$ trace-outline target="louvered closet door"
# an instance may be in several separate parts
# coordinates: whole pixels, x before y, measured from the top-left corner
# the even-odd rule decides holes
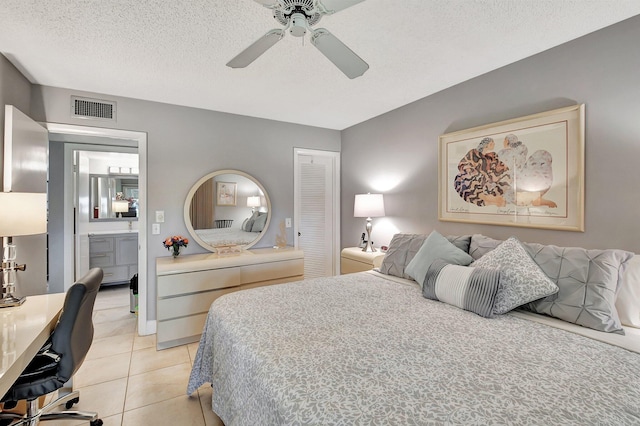
[[[337,164],[336,153],[326,153],[326,155],[307,155],[301,152],[297,154],[296,187],[296,202],[297,246],[304,251],[304,269],[305,279],[317,277],[331,276],[336,274],[337,245],[339,230],[337,213],[339,209],[338,205],[336,176]]]

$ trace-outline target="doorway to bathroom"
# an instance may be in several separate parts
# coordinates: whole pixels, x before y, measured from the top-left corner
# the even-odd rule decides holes
[[[83,270],[88,270],[90,263],[89,234],[119,234],[131,232],[137,233],[137,241],[132,246],[125,237],[122,244],[130,246],[127,252],[129,257],[137,255],[137,261],[114,265],[110,273],[114,279],[124,283],[134,272],[138,273],[138,334],[143,335],[155,333],[154,323],[147,320],[146,285],[147,281],[146,224],[146,184],[147,180],[146,155],[146,133],[120,130],[50,123],[45,123],[49,136],[50,157],[49,178],[49,285],[64,285],[63,291],[74,282],[76,276]],[[98,206],[98,218],[93,217]],[[122,210],[126,201],[127,211]],[[104,252],[106,258],[110,255]]]

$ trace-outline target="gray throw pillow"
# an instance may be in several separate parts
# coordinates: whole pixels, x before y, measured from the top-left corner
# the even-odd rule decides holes
[[[471,235],[465,235],[461,236],[446,236],[447,240],[448,240],[457,247],[466,253],[469,253],[470,242],[471,240]]]
[[[394,235],[390,243],[387,251],[380,267],[380,272],[384,274],[410,279],[405,273],[405,269],[407,265],[413,258],[424,242],[427,236],[423,234],[411,234],[399,233]]]
[[[267,215],[266,213],[262,213],[255,219],[252,225],[251,232],[256,232],[258,233],[262,231],[266,223]]]
[[[501,315],[527,303],[540,299],[558,292],[558,286],[550,280],[532,259],[521,244],[514,236],[507,240],[472,264],[474,267],[497,268],[501,270],[501,279],[493,314]]]
[[[258,212],[254,212],[251,217],[246,220],[243,224],[243,226],[242,230],[247,232],[251,232],[252,230],[253,225],[254,221],[258,218]]]
[[[627,262],[633,257],[633,253],[621,250],[601,250],[572,247],[563,247],[522,242],[523,247],[548,278],[560,288],[557,293],[527,304],[522,307],[536,313],[548,315],[575,324],[601,331],[624,334],[615,305],[616,294],[622,282]],[[474,258],[478,258],[499,245],[502,242],[482,235],[472,235],[470,253]]]
[[[474,259],[465,252],[458,248],[447,239],[441,235],[437,231],[433,231],[426,239],[421,247],[405,269],[405,273],[415,280],[422,287],[428,270],[432,263],[437,259],[441,259],[451,264],[464,265],[470,264]]]
[[[414,234],[398,233],[393,236],[379,270],[382,273],[408,279],[412,278],[406,274],[405,269],[418,251],[422,246],[427,237],[427,234]],[[470,235],[464,236],[447,236],[446,238],[457,247],[466,252],[468,251],[471,239]]]
[[[431,265],[426,275],[423,288],[423,296],[428,299],[439,300],[443,302],[477,314],[485,318],[492,317],[502,273],[497,269],[452,265],[438,258]]]

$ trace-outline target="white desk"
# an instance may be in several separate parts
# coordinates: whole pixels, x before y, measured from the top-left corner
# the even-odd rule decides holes
[[[65,294],[63,293],[33,296],[29,296],[22,306],[0,309],[0,346],[2,353],[0,360],[0,397],[4,395],[44,344],[55,326],[57,320],[63,306]]]

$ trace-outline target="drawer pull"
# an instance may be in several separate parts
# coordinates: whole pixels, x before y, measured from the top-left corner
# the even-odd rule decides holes
[[[107,254],[91,254],[90,256],[91,258],[102,257],[106,257],[109,255]]]
[[[115,274],[111,273],[104,273],[104,277],[112,276]]]
[[[99,239],[91,238],[90,241],[93,242],[105,242],[108,240],[104,239]]]

